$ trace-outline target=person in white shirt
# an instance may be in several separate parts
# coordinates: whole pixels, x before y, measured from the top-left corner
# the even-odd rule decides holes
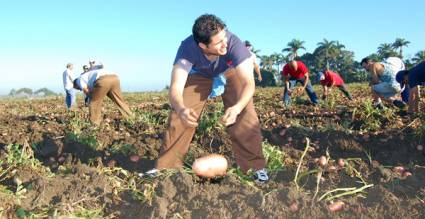
[[[127,103],[125,102],[121,92],[120,83],[118,76],[114,73],[111,72],[104,69],[99,69],[97,70],[92,70],[80,75],[81,76],[74,81],[74,86],[75,88],[83,91],[86,95],[90,96],[89,110],[90,116],[90,120],[94,125],[99,125],[101,121],[101,115],[102,103],[105,96],[107,96],[118,106],[121,113],[124,117],[132,117],[133,115]]]
[[[69,109],[74,105],[75,105],[76,100],[76,96],[75,91],[73,88],[73,82],[75,78],[74,74],[73,73],[73,65],[72,63],[68,63],[66,66],[67,69],[63,72],[63,84],[66,95],[65,101],[67,108],[68,109]]]
[[[248,49],[251,54],[251,59],[253,60],[254,66],[254,70],[258,77],[258,81],[262,82],[262,77],[261,72],[259,66],[256,61],[257,57],[255,53],[252,50],[252,44],[248,41],[246,39],[245,44],[246,48]]]

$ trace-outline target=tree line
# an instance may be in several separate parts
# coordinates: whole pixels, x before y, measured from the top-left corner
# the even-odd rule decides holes
[[[281,53],[274,53],[270,55],[259,55],[260,51],[253,48],[252,50],[260,60],[260,67],[263,78],[262,82],[256,81],[257,85],[262,86],[279,86],[282,84],[280,73],[284,64],[293,59],[303,61],[308,67],[313,82],[317,82],[317,74],[322,71],[327,67],[331,70],[339,73],[347,83],[354,82],[363,82],[368,80],[368,74],[362,68],[359,61],[354,60],[354,52],[347,50],[343,44],[338,41],[324,39],[322,42],[318,42],[316,47],[312,53],[307,52],[299,57],[299,51],[307,49],[303,46],[305,42],[298,39],[294,39],[287,43],[286,47],[282,49]],[[389,57],[395,56],[400,58],[405,62],[407,69],[422,61],[425,60],[425,50],[418,51],[412,59],[403,59],[403,48],[408,47],[410,42],[402,38],[398,38],[392,43],[383,43],[379,45],[376,52],[369,55],[368,57],[376,61],[381,61]]]
[[[47,88],[42,88],[35,91],[34,91],[30,88],[22,88],[18,89],[11,89],[8,95],[12,97],[21,96],[52,96],[59,95],[52,91]]]

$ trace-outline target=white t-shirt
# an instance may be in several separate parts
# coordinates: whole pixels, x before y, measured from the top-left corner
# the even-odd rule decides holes
[[[108,71],[104,69],[99,69],[95,70],[92,70],[84,73],[80,75],[79,81],[79,85],[82,90],[84,87],[88,87],[91,90],[94,86],[95,81],[100,77],[106,75],[110,75],[114,74]]]
[[[251,53],[251,57],[250,57],[253,61],[253,63],[257,63],[256,62],[257,57],[256,54],[251,51],[248,51]]]
[[[63,73],[63,85],[65,90],[71,90],[73,87],[73,81],[75,78],[73,71],[69,69],[66,69]]]

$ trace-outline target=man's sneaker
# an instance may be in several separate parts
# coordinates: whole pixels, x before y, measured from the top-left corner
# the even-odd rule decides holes
[[[144,173],[140,173],[138,174],[140,178],[152,178],[157,176],[159,172],[159,170],[155,168],[152,169]]]
[[[384,107],[381,101],[373,103],[374,108],[376,109],[383,110],[384,108]]]
[[[393,103],[395,106],[401,109],[402,109],[407,105],[402,101],[398,100],[394,100]]]
[[[254,178],[256,182],[260,183],[264,183],[268,181],[269,179],[267,171],[264,167],[263,169],[257,170],[254,175]]]

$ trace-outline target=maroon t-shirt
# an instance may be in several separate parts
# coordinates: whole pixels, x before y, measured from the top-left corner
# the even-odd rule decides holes
[[[336,86],[340,86],[344,84],[344,82],[342,78],[336,73],[329,70],[326,70],[324,74],[325,78],[325,79],[320,81],[320,83],[324,86],[332,86],[333,83]]]
[[[295,70],[288,64],[287,64],[283,67],[282,74],[282,75],[286,77],[289,75],[292,76],[289,78],[296,79],[300,79],[304,78],[305,75],[308,71],[308,69],[302,61],[296,61],[297,63],[297,70]]]

